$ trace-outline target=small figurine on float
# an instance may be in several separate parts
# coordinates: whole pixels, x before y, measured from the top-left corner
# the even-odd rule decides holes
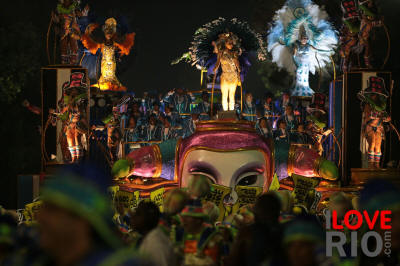
[[[105,21],[103,28],[104,36],[104,41],[98,42],[93,39],[91,35],[92,33],[98,26],[97,24],[91,24],[86,28],[86,33],[81,36],[81,40],[83,44],[92,54],[96,54],[100,48],[102,54],[101,65],[101,75],[97,83],[92,86],[97,87],[101,90],[126,91],[126,87],[122,85],[116,76],[116,54],[119,49],[119,56],[129,55],[131,49],[134,44],[135,33],[128,33],[122,36],[117,35],[117,22],[114,18],[110,18]]]
[[[89,8],[87,5],[82,12],[79,9],[79,1],[75,0],[60,0],[60,2],[57,6],[56,11],[52,13],[52,21],[59,25],[60,42],[61,62],[62,64],[77,65],[78,63],[78,40],[80,39],[81,33],[77,20],[77,16],[78,17],[88,13]]]
[[[87,144],[86,135],[88,131],[87,124],[85,107],[86,108],[87,103],[85,101],[87,97],[87,84],[84,82],[85,74],[80,72],[73,72],[70,77],[70,81],[63,84],[63,99],[60,100],[59,105],[60,111],[57,113],[51,110],[57,117],[63,121],[63,131],[66,137],[68,147],[71,157],[71,163],[79,162],[84,155],[84,149],[83,140]]]
[[[313,74],[317,68],[325,68],[338,43],[338,39],[335,31],[333,27],[328,21],[328,14],[322,9],[321,9],[310,0],[287,0],[283,8],[277,11],[275,16],[273,25],[268,34],[268,50],[272,55],[272,61],[276,63],[280,68],[284,68],[290,73],[296,76],[295,85],[290,95],[295,96],[309,97],[315,92],[309,87],[309,71]]]
[[[235,93],[237,86],[240,86],[250,66],[249,57],[250,53],[255,52],[261,61],[266,59],[266,51],[264,44],[260,35],[254,32],[246,22],[242,22],[234,18],[230,20],[220,18],[204,25],[195,32],[193,41],[188,53],[174,63],[184,60],[191,63],[196,66],[199,70],[206,71],[209,76],[213,75],[213,89],[215,84],[219,80],[222,96],[222,106],[224,111],[234,110],[235,106]]]
[[[323,152],[322,140],[324,136],[327,136],[332,133],[332,129],[326,129],[327,125],[328,119],[327,113],[325,109],[326,95],[319,93],[314,93],[310,106],[306,109],[309,114],[307,117],[307,121],[309,121],[309,128],[308,135],[313,139],[314,145],[314,149],[316,149],[321,156]]]
[[[356,64],[351,60],[355,53],[357,45],[359,40],[358,36],[360,29],[360,16],[356,0],[342,0],[341,5],[343,13],[343,24],[340,31],[340,48],[341,64],[341,68],[342,72],[346,72],[352,67]]]
[[[388,93],[386,90],[384,80],[379,77],[373,76],[369,78],[368,87],[360,91],[357,95],[363,104],[362,126],[361,145],[361,151],[368,154],[368,161],[369,167],[375,167],[380,168],[380,164],[382,155],[381,146],[385,136],[385,132],[383,123],[390,122],[391,118],[386,111]]]

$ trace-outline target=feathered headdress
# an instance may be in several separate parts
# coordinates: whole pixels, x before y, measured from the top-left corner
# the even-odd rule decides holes
[[[292,57],[291,46],[302,36],[306,35],[308,39],[308,43],[314,47],[316,52],[315,56],[310,57],[310,71],[314,74],[317,67],[324,67],[330,59],[329,57],[333,54],[338,42],[338,37],[333,27],[328,21],[328,14],[317,5],[310,0],[288,0],[282,8],[276,12],[267,37],[268,43],[268,50],[272,55],[272,61],[276,63],[280,68],[284,68],[294,75],[296,67]]]
[[[217,19],[205,24],[196,31],[193,37],[193,40],[189,48],[189,52],[184,54],[181,58],[173,61],[172,64],[176,64],[183,60],[194,65],[199,69],[207,69],[209,75],[213,74],[213,70],[215,65],[217,56],[214,52],[214,48],[213,43],[217,43],[222,34],[229,34],[233,38],[234,38],[237,45],[236,48],[239,47],[242,52],[239,58],[239,62],[241,66],[242,74],[244,76],[250,66],[249,57],[250,54],[256,54],[259,61],[262,61],[266,59],[267,53],[265,45],[261,35],[257,33],[251,28],[247,22],[240,21],[235,18],[228,20],[224,18],[219,18]]]

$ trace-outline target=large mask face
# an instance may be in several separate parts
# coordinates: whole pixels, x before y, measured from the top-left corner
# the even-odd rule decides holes
[[[230,151],[217,152],[201,149],[196,149],[198,150],[189,151],[183,164],[181,176],[181,185],[186,188],[192,175],[199,174],[207,176],[212,183],[232,188],[230,197],[224,200],[226,204],[234,204],[237,199],[235,188],[237,185],[242,186],[246,186],[263,187],[267,178],[267,165],[264,153],[258,150]]]

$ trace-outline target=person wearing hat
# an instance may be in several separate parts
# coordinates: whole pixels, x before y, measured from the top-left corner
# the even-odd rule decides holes
[[[122,244],[116,233],[116,228],[112,221],[111,203],[106,194],[106,189],[109,179],[101,172],[92,166],[84,165],[75,165],[64,169],[51,179],[47,180],[41,192],[43,204],[38,216],[38,223],[40,231],[40,245],[52,261],[48,265],[125,265],[124,263],[129,261],[133,265],[141,265],[141,260],[135,257],[132,251],[119,250]]]
[[[332,265],[332,259],[325,256],[326,249],[325,246],[325,232],[314,216],[303,216],[294,219],[286,224],[283,234],[282,240],[283,244],[282,248],[286,251],[286,255],[287,265],[294,266],[330,265]]]
[[[72,72],[70,76],[70,81],[63,83],[63,99],[60,100],[60,112],[56,113],[53,109],[49,111],[58,117],[57,118],[63,121],[64,128],[63,129],[67,141],[68,149],[70,153],[72,163],[80,161],[84,154],[82,142],[82,135],[87,134],[87,122],[85,118],[86,108],[85,100],[87,97],[87,85],[85,82],[85,72]]]
[[[362,131],[362,142],[365,138],[367,145],[361,145],[363,149],[367,148],[369,166],[379,168],[382,155],[381,147],[382,141],[385,136],[385,132],[383,123],[388,122],[391,120],[389,115],[387,114],[386,109],[388,94],[385,88],[385,84],[382,78],[373,76],[369,78],[368,87],[359,92],[358,95],[363,104]]]
[[[223,238],[215,228],[210,226],[205,223],[208,218],[203,209],[200,200],[191,200],[181,212],[180,215],[182,219],[182,227],[175,227],[172,234],[175,245],[178,252],[183,252],[183,260],[182,265],[219,265],[222,256],[223,246],[222,248]]]
[[[307,119],[309,122],[309,130],[310,128],[309,134],[311,138],[312,138],[314,142],[314,146],[320,155],[323,153],[322,140],[324,136],[327,136],[332,133],[332,129],[326,129],[328,120],[327,113],[325,109],[326,95],[322,93],[315,93],[312,98],[312,101],[310,105],[307,109],[308,114]]]

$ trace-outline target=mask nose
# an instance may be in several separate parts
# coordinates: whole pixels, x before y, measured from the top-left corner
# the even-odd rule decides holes
[[[238,198],[238,196],[235,190],[233,188],[231,192],[231,193],[225,196],[223,200],[224,205],[232,206],[237,202]]]

